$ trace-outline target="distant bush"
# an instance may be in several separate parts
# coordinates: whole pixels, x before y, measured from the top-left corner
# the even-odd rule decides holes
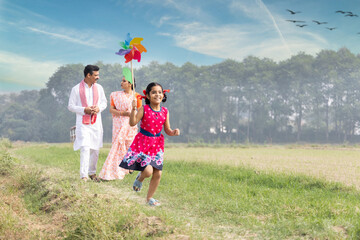
[[[1,138],[0,141],[0,149],[4,150],[12,148],[12,143],[9,139],[5,138]]]
[[[5,151],[2,150],[1,152],[0,159],[0,175],[7,175],[11,173],[15,164],[13,159],[9,153]]]

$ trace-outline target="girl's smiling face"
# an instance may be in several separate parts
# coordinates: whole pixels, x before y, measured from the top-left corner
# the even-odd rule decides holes
[[[162,101],[164,96],[163,94],[163,90],[160,85],[159,87],[157,84],[157,86],[153,86],[151,90],[147,95],[148,100],[149,98],[150,103],[155,104],[160,104]]]

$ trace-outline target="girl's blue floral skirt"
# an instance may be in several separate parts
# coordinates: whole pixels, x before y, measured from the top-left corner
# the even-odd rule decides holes
[[[138,171],[142,171],[149,165],[157,169],[162,170],[163,166],[163,156],[164,152],[160,150],[156,155],[152,156],[145,154],[142,152],[136,152],[132,151],[131,147],[130,147],[119,166],[122,168],[132,170]]]

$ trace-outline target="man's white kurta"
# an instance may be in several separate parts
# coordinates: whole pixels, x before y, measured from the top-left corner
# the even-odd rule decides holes
[[[75,151],[80,149],[82,147],[89,147],[90,149],[99,150],[103,145],[103,129],[102,124],[101,113],[107,106],[107,100],[103,89],[101,85],[97,84],[98,93],[99,99],[97,104],[100,110],[100,111],[97,115],[96,123],[92,124],[86,125],[82,123],[82,116],[85,115],[84,111],[85,107],[82,106],[80,98],[79,89],[80,84],[78,84],[72,88],[72,90],[69,99],[68,107],[69,111],[76,113],[76,138],[73,146]],[[87,84],[85,84],[85,95],[87,100],[88,106],[93,106],[93,85],[89,88]]]

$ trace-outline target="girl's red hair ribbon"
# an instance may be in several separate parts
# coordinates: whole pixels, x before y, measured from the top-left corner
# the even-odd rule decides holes
[[[137,98],[141,100],[146,98],[146,90],[143,90],[143,92],[144,96],[140,95],[141,94],[137,95]]]

